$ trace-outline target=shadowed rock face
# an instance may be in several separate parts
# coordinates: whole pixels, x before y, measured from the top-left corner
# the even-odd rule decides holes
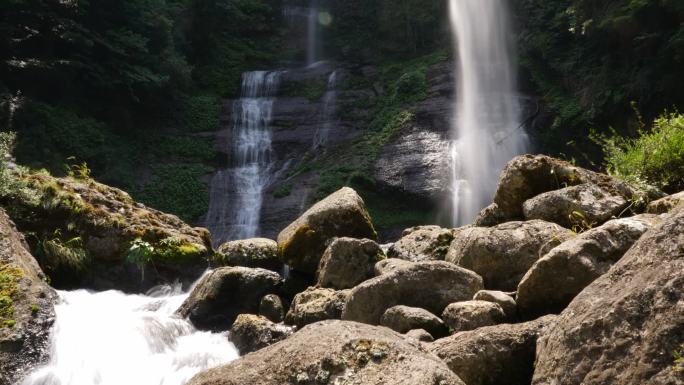
[[[355,384],[430,385],[465,385],[439,358],[426,352],[419,342],[409,339],[386,328],[341,321],[325,321],[308,326],[286,340],[257,351],[227,365],[201,373],[193,378],[187,385],[309,385],[328,384],[351,385]]]
[[[12,385],[28,370],[45,361],[48,357],[50,327],[54,321],[54,302],[56,295],[45,281],[45,276],[29,251],[22,235],[17,232],[13,224],[2,209],[0,209],[0,385]]]
[[[609,271],[583,290],[560,315],[556,324],[543,334],[538,344],[537,361],[533,381],[535,385],[559,384],[568,385],[596,385],[609,383],[615,385],[660,384],[680,384],[684,381],[683,372],[674,370],[673,352],[681,348],[684,332],[684,206],[680,207],[640,238],[634,245]]]

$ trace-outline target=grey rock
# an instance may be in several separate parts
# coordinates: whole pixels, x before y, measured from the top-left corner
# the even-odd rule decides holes
[[[574,236],[573,232],[558,225],[540,220],[534,220],[525,222],[509,222],[493,227],[469,227],[458,229],[446,257],[447,261],[474,271],[483,277],[485,288],[492,290],[514,291],[521,278],[538,259],[551,249],[566,240]]]
[[[373,269],[376,263],[386,258],[380,247],[376,242],[367,239],[339,238],[333,241],[326,249],[321,259],[318,271],[318,286],[341,290],[351,288],[373,276]]]
[[[559,313],[569,304],[571,300],[593,281],[608,271],[640,237],[656,223],[657,217],[650,215],[641,215],[636,217],[613,220],[603,225],[578,235],[553,249],[533,265],[520,282],[517,292],[517,302],[521,315],[527,319],[532,319],[544,314]]]
[[[411,338],[418,341],[423,342],[425,342],[429,343],[434,341],[434,338],[430,333],[423,329],[415,329],[407,332],[405,335],[407,338]]]
[[[500,305],[506,315],[507,319],[510,321],[517,319],[517,304],[515,299],[508,294],[500,291],[496,291],[482,290],[475,294],[473,300],[479,301],[483,301],[492,302]]]
[[[444,260],[445,256],[454,237],[454,229],[445,229],[438,226],[420,226],[405,230],[401,239],[394,243],[388,250],[388,257],[402,259],[415,262],[430,260]]]
[[[268,294],[261,299],[259,306],[259,315],[260,315],[275,323],[279,323],[283,321],[285,313],[283,302],[279,296],[274,294]]]
[[[464,380],[469,385],[526,385],[530,384],[534,368],[536,344],[538,337],[543,330],[554,322],[554,316],[548,316],[531,322],[519,324],[504,324],[493,326],[483,327],[473,331],[461,332],[446,338],[440,339],[429,345],[428,349],[443,360],[451,370]]]
[[[675,370],[673,353],[679,349],[684,335],[684,218],[684,207],[679,206],[660,223],[643,235],[621,259],[605,274],[597,279],[576,296],[570,304],[560,315],[556,324],[543,334],[537,345],[537,360],[532,384],[596,385],[609,383],[613,385],[660,384],[681,384],[684,380],[684,372]]]
[[[489,326],[501,323],[506,320],[506,315],[500,305],[496,303],[484,301],[471,300],[467,301],[453,303],[446,307],[442,314],[442,318],[449,327],[453,333],[458,332],[474,330],[484,326]]]
[[[230,330],[230,340],[238,350],[240,355],[244,355],[264,348],[285,339],[294,333],[294,328],[279,324],[274,323],[264,317],[250,314],[242,314],[237,317]]]
[[[664,214],[669,212],[679,205],[684,203],[684,191],[656,200],[650,203],[647,208],[647,213],[654,214]]]
[[[481,210],[474,222],[474,225],[478,227],[491,227],[503,223],[507,221],[506,213],[503,212],[496,203],[493,203]]]
[[[377,325],[385,311],[391,307],[398,305],[403,305],[423,308],[435,314],[440,314],[449,303],[470,299],[478,291],[482,289],[482,278],[473,272],[443,261],[429,261],[423,262],[411,263],[360,284],[351,290],[344,308],[342,319]]]
[[[253,238],[255,239],[240,240],[228,242],[221,245],[217,250],[217,254],[213,259],[214,263],[220,266],[239,266],[255,268],[261,268],[278,271],[283,267],[278,257],[278,252],[277,243],[273,240],[262,238]]]
[[[399,305],[390,308],[385,311],[380,321],[380,325],[388,327],[393,330],[400,333],[405,333],[415,329],[422,329],[428,332],[434,337],[442,337],[448,335],[448,329],[442,320],[435,315],[424,309]]]
[[[414,262],[393,258],[388,258],[377,263],[374,267],[374,275],[379,276],[391,272],[402,267],[411,266]]]
[[[349,290],[336,291],[331,289],[317,288],[312,287],[303,292],[296,295],[285,318],[285,322],[290,325],[295,325],[300,328],[309,324],[325,320],[340,319]]]
[[[240,267],[226,267],[216,269],[209,273],[200,281],[177,311],[180,316],[188,318],[198,329],[215,331],[228,330],[239,314],[248,313],[254,314],[258,312],[260,301],[264,295],[277,292],[282,280],[278,274],[269,270]]]
[[[585,227],[599,225],[620,214],[628,205],[628,200],[617,194],[612,194],[593,184],[586,183],[544,193],[528,200],[523,203],[523,212],[526,220],[539,219],[559,224],[567,228],[575,227],[581,229]]]
[[[241,358],[226,365],[200,373],[189,381],[188,385],[315,385],[326,384],[349,385],[390,384],[397,385],[465,385],[439,358],[426,352],[419,342],[408,339],[386,328],[341,321],[326,321],[307,326],[287,339]]]
[[[334,238],[339,237],[364,238],[375,239],[376,235],[371,219],[360,196],[353,189],[345,187],[332,194],[323,200],[317,203],[281,232],[278,236],[279,255],[282,261],[288,265],[303,272],[315,273],[325,249]]]

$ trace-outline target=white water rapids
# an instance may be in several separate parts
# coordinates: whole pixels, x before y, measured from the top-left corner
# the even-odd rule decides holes
[[[145,295],[129,295],[116,291],[94,293],[84,290],[59,292],[60,302],[56,307],[56,318],[51,337],[50,361],[23,380],[19,385],[183,385],[198,372],[236,359],[238,354],[234,346],[228,340],[226,335],[197,331],[188,321],[173,314],[189,294],[180,292],[180,287],[160,287]]]
[[[450,0],[449,9],[451,25],[458,56],[457,101],[455,106],[454,133],[455,141],[452,147],[453,214],[452,219],[455,225],[471,223],[480,210],[491,202],[500,172],[510,159],[526,151],[529,139],[520,126],[521,110],[516,92],[516,70],[511,59],[511,31],[508,12],[507,0]]]

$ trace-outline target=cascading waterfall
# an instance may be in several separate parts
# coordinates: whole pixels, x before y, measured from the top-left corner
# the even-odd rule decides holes
[[[258,234],[263,192],[271,177],[271,135],[271,124],[274,99],[279,83],[280,73],[276,71],[254,71],[243,74],[241,99],[234,104],[233,110],[232,151],[232,168],[215,174],[212,186],[209,210],[205,220],[205,226],[211,230],[214,240],[218,244],[230,240],[252,238]]]
[[[337,72],[333,70],[328,79],[327,86],[327,90],[323,97],[323,105],[322,116],[324,121],[323,126],[317,129],[314,135],[313,146],[313,150],[317,150],[324,148],[329,138],[329,134],[336,117],[337,109]]]
[[[454,141],[452,145],[453,221],[455,225],[470,223],[482,208],[491,202],[500,172],[507,162],[513,157],[524,152],[528,146],[528,139],[521,127],[520,118],[521,110],[516,93],[515,69],[510,58],[511,29],[508,17],[507,0],[450,0],[449,8],[452,31],[458,54],[459,71],[454,121]]]
[[[319,14],[318,0],[311,0],[310,6],[308,11],[307,20],[307,65],[312,65],[318,60],[317,55],[318,48]]]
[[[238,358],[237,351],[224,334],[218,334],[196,331],[189,321],[173,315],[175,311],[187,297],[188,293],[182,293],[178,285],[161,287],[145,295],[129,295],[116,291],[95,293],[84,290],[58,292],[61,301],[56,307],[56,319],[51,336],[51,359],[46,365],[36,370],[22,381],[20,385],[85,385],[89,384],[108,385],[182,385],[199,372]]]

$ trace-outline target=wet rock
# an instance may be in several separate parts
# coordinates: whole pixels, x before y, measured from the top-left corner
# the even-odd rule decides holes
[[[288,265],[303,272],[315,273],[325,249],[334,238],[339,237],[364,238],[375,239],[376,233],[363,201],[353,189],[345,187],[317,203],[280,233],[278,237],[278,249],[281,260]]]
[[[274,240],[262,238],[255,238],[253,239],[232,241],[222,244],[217,251],[217,255],[213,258],[213,262],[219,266],[239,266],[255,268],[262,268],[279,272],[282,268],[282,262],[278,259],[277,244]]]
[[[473,272],[443,261],[429,261],[425,262],[410,263],[365,282],[352,289],[347,300],[342,317],[345,320],[374,324],[378,324],[385,311],[391,307],[398,305],[403,305],[423,308],[435,314],[441,314],[445,307],[451,303],[470,299],[478,291],[482,289],[482,278]]]
[[[493,290],[514,291],[522,277],[533,264],[548,251],[574,235],[572,231],[555,224],[539,220],[524,222],[509,222],[491,228],[479,227],[469,227],[458,229],[446,257],[447,261],[474,271],[483,277],[485,288]]]
[[[520,282],[517,292],[517,300],[520,312],[526,319],[532,319],[544,314],[560,313],[576,295],[597,278],[604,274],[640,237],[656,223],[657,217],[650,215],[641,215],[636,217],[613,220],[603,225],[578,235],[553,249],[534,264]]]
[[[268,294],[261,299],[259,306],[259,315],[264,317],[273,322],[278,323],[283,322],[285,313],[283,304],[281,299],[278,295],[272,294]]]
[[[582,184],[565,188],[541,194],[523,203],[523,212],[526,220],[539,219],[559,224],[567,228],[577,227],[581,229],[588,225],[592,226],[599,225],[620,214],[628,205],[628,200],[619,195],[610,193],[592,184]]]
[[[327,248],[321,259],[318,271],[318,286],[341,290],[351,288],[373,276],[373,269],[375,264],[381,260],[385,259],[385,255],[378,244],[368,239],[338,238],[331,243]]]
[[[680,350],[684,333],[684,241],[684,207],[680,206],[653,228],[643,235],[618,262],[581,292],[560,315],[557,323],[542,335],[537,345],[537,358],[532,384],[596,385],[609,383],[615,385],[638,384],[681,384],[684,379],[682,372],[675,370],[673,352]]]
[[[671,211],[677,206],[684,203],[684,191],[671,195],[654,201],[649,204],[647,208],[647,213],[654,214],[663,214],[667,213]]]
[[[485,326],[495,325],[506,321],[506,315],[500,305],[492,302],[472,300],[472,301],[457,302],[448,305],[442,314],[442,318],[449,327],[453,333],[472,330]]]
[[[203,372],[191,379],[188,385],[314,385],[327,384],[350,385],[356,384],[431,385],[464,385],[462,381],[436,357],[426,352],[419,342],[408,339],[386,328],[341,321],[326,321],[307,326],[287,339],[220,367]]]
[[[420,226],[405,230],[401,239],[392,245],[388,251],[388,257],[401,259],[416,262],[430,260],[444,260],[450,244],[453,239],[453,229],[445,229],[438,226]]]
[[[228,330],[238,315],[245,313],[254,314],[258,312],[260,301],[265,295],[277,292],[281,282],[281,277],[276,273],[268,270],[242,267],[225,267],[217,269],[205,275],[181,306],[177,312],[180,316],[187,317],[198,329],[215,331]]]
[[[517,319],[517,307],[516,300],[510,295],[506,293],[499,291],[495,291],[483,290],[476,293],[472,300],[481,301],[485,301],[495,303],[499,305],[503,310],[506,315],[508,321]]]
[[[317,288],[312,287],[303,292],[296,295],[285,318],[285,322],[290,325],[295,325],[300,328],[309,324],[325,320],[340,319],[349,290],[336,291],[331,289]]]
[[[422,329],[426,331],[431,335],[435,337],[440,337],[448,335],[448,329],[442,320],[438,317],[426,310],[421,308],[411,307],[400,305],[389,308],[385,311],[380,321],[380,325],[388,327],[393,330],[400,333],[406,333],[415,329]]]
[[[0,384],[7,385],[16,383],[27,371],[44,362],[48,358],[50,329],[54,321],[54,303],[56,295],[46,282],[46,278],[33,256],[29,253],[27,244],[3,209],[0,209]]]
[[[250,314],[242,314],[237,317],[230,330],[230,340],[238,350],[240,355],[244,355],[264,348],[289,337],[294,333],[294,328],[279,324],[274,323],[264,317]]]
[[[469,385],[529,385],[534,369],[536,341],[542,330],[552,324],[554,320],[554,316],[548,316],[531,322],[511,325],[505,324],[484,327],[471,331],[457,333],[449,337],[440,339],[429,345],[428,349],[443,360],[451,370],[464,380]]]
[[[391,272],[400,268],[412,265],[414,262],[393,258],[388,258],[377,263],[374,267],[374,274],[377,276],[385,274]]]

